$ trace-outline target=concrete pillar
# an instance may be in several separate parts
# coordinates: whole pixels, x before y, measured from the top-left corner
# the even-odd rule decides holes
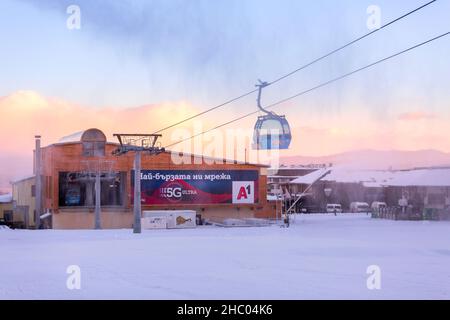
[[[101,185],[100,172],[98,171],[96,172],[95,185],[95,229],[101,229]]]
[[[29,206],[25,206],[23,212],[22,211],[23,215],[23,216],[25,227],[27,230],[29,227]]]
[[[86,182],[86,189],[85,204],[83,205],[90,207],[94,206],[94,184],[92,181],[88,180]]]
[[[39,230],[40,224],[40,216],[42,213],[42,181],[41,177],[42,175],[41,152],[41,136],[36,134],[35,139],[35,211],[36,209],[35,218],[35,228]]]
[[[134,214],[133,233],[141,233],[141,151],[136,151],[135,154],[134,168],[135,172],[134,181]]]
[[[128,205],[127,200],[128,199],[126,191],[126,173],[121,172],[120,175],[120,187],[121,201],[121,205],[124,207]]]

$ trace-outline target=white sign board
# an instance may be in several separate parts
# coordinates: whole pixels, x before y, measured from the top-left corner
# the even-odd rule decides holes
[[[253,204],[255,199],[254,192],[255,194],[254,182],[252,181],[233,181],[232,184],[232,203],[237,204]]]
[[[192,228],[196,228],[196,211],[190,210],[166,210],[164,211],[144,211],[142,220],[142,229],[173,229]]]
[[[398,203],[400,207],[404,207],[408,206],[408,200],[406,198],[403,198],[399,199]]]
[[[159,217],[143,217],[141,220],[141,225],[142,229],[146,230],[149,229],[166,229],[167,227],[167,218],[162,216],[161,217],[157,216]]]
[[[196,212],[194,211],[187,210],[185,211],[178,211],[171,213],[170,218],[168,221],[167,228],[170,229],[196,228]]]

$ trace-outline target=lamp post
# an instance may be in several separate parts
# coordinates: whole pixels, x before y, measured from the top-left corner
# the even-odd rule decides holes
[[[135,151],[135,155],[134,174],[135,174],[134,179],[135,180],[134,187],[134,214],[133,233],[141,233],[141,151]]]
[[[95,175],[95,229],[97,230],[101,229],[101,181],[100,172],[98,169]]]
[[[333,188],[328,188],[330,187],[326,188],[325,187],[324,191],[326,198],[327,204],[328,204],[330,196],[331,196],[333,190],[331,189]],[[336,217],[336,209],[334,209],[334,214]]]
[[[41,176],[42,178],[41,149],[41,136],[36,134],[35,139],[35,212],[35,228],[40,230],[40,218],[42,210],[42,181]]]
[[[165,148],[161,148],[156,145],[157,139],[162,136],[159,134],[114,134],[118,139],[120,145],[117,149],[113,151],[113,154],[119,156],[126,154],[129,152],[134,152],[134,198],[133,209],[134,213],[133,226],[133,233],[137,234],[141,233],[141,154],[143,153],[150,155],[157,155],[165,151]]]

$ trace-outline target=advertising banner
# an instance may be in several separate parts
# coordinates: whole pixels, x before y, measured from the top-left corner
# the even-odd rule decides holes
[[[258,202],[258,182],[259,174],[258,170],[141,170],[141,196],[143,205],[174,204],[195,204],[199,205],[208,204],[224,204],[228,203],[243,204],[252,204]],[[134,170],[131,174],[132,182],[132,197],[134,193]]]

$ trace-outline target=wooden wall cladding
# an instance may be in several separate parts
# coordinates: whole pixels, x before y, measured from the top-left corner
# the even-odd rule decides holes
[[[119,145],[107,142],[106,147],[105,157],[86,157],[82,156],[82,143],[75,143],[53,144],[42,149],[43,163],[43,172],[44,180],[52,185],[43,190],[48,190],[44,205],[48,208],[58,212],[58,186],[59,172],[76,171],[81,171],[83,166],[83,161],[90,160],[112,161],[114,171],[121,171],[127,173],[126,191],[127,199],[124,208],[130,208],[132,204],[130,202],[131,180],[130,173],[133,168],[134,154],[130,153],[120,156],[111,155],[112,153]],[[172,161],[172,153],[168,151],[157,155],[142,154],[142,169],[155,170],[153,169],[170,170],[255,170],[260,171],[258,187],[260,203],[251,205],[239,205],[239,207],[251,208],[261,216],[275,216],[273,206],[267,204],[266,195],[267,185],[266,166],[250,164],[238,163],[231,164],[224,161],[212,164],[199,156],[189,155],[190,163],[177,164]],[[214,204],[216,205],[195,206],[195,209],[208,208],[224,208],[228,207],[235,208],[237,204]],[[142,210],[161,208],[161,206],[152,206],[151,208],[144,206]],[[183,207],[187,205],[173,206],[177,208]]]

